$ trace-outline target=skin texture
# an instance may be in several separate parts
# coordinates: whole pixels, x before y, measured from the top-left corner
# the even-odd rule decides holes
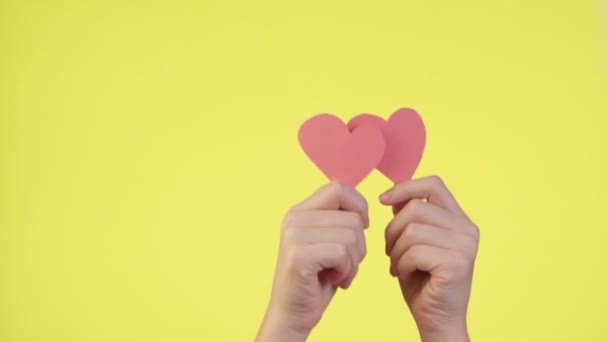
[[[386,253],[390,259],[390,274],[398,279],[405,300],[416,321],[422,341],[468,341],[466,316],[474,264],[480,232],[462,210],[440,179],[434,176],[397,184],[382,195],[379,202],[393,208],[394,217],[386,227]],[[256,341],[304,341],[319,321],[338,288],[347,289],[351,284],[366,253],[364,230],[369,226],[368,207],[366,200],[354,189],[336,182],[332,182],[320,188],[308,198],[290,209],[283,220],[279,252],[270,302]]]

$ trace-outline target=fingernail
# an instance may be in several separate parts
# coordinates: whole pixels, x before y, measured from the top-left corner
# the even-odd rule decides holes
[[[382,194],[380,196],[380,201],[382,202],[386,202],[390,199],[392,192],[393,189],[392,188],[386,191]]]

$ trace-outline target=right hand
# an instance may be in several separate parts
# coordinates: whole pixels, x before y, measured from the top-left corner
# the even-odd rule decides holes
[[[257,341],[303,341],[320,320],[338,287],[345,289],[349,287],[357,273],[359,264],[366,254],[366,245],[363,230],[369,226],[368,207],[365,198],[354,189],[336,182],[332,182],[322,187],[308,198],[288,211],[283,222],[278,259],[270,302]]]

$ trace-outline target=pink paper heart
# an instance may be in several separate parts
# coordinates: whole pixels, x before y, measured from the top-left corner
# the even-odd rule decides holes
[[[385,146],[383,135],[378,127],[371,125],[357,127],[350,130],[342,120],[332,114],[320,114],[309,119],[301,126],[298,136],[301,147],[308,156],[329,179],[339,181],[354,187],[369,175],[378,164],[383,157]]]
[[[383,134],[385,142],[385,150],[382,158],[376,168],[387,177],[396,183],[408,180],[412,178],[421,160],[424,150],[426,139],[426,132],[424,124],[419,114],[412,109],[406,108],[402,108],[393,113],[387,122],[383,118],[369,114],[362,114],[355,117],[348,122],[348,128],[353,131],[361,128],[370,126],[379,128]]]

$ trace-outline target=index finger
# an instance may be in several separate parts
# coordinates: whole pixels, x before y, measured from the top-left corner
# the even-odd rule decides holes
[[[368,205],[366,200],[358,191],[351,187],[338,182],[330,182],[317,190],[309,197],[292,208],[294,210],[317,210],[321,209],[328,210],[343,210],[356,212],[360,215],[366,227],[369,225],[368,209]]]
[[[406,202],[412,199],[426,199],[429,203],[434,204],[448,211],[461,216],[466,216],[466,215],[444,183],[438,176],[430,176],[397,184],[386,192],[380,196],[380,200],[383,204],[390,205],[394,205]]]

